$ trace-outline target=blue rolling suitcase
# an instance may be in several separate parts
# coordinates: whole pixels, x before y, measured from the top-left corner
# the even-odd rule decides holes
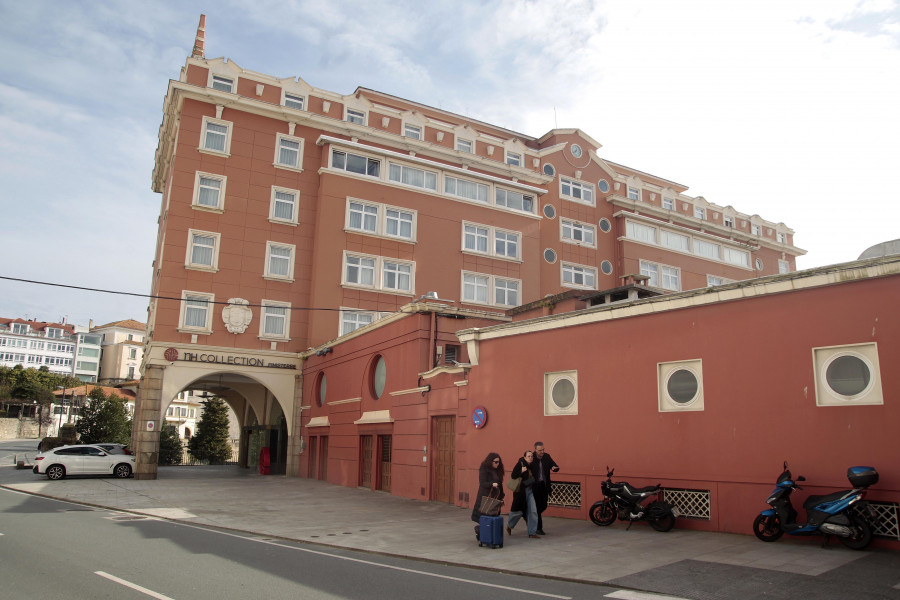
[[[504,518],[501,516],[490,516],[482,515],[479,519],[479,547],[484,546],[489,546],[494,549],[503,547],[503,540]]]

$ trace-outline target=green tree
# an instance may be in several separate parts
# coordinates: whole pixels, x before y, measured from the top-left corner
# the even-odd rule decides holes
[[[189,451],[193,457],[199,460],[206,460],[211,464],[222,464],[231,457],[231,448],[229,442],[229,431],[228,408],[224,400],[218,397],[212,397],[202,402],[203,410],[194,436],[188,442]]]
[[[23,404],[27,404],[36,403],[38,410],[37,416],[39,427],[38,436],[41,437],[41,430],[42,426],[50,422],[49,407],[54,402],[54,396],[51,390],[40,384],[38,379],[33,377],[22,377],[20,381],[11,391],[11,397],[21,400]],[[45,410],[48,412],[45,416]]]
[[[94,387],[89,393],[80,413],[80,417],[76,425],[76,430],[79,434],[82,443],[97,443],[104,442],[130,444],[131,425],[125,401],[113,395],[107,396],[101,387]]]
[[[180,464],[182,460],[183,448],[182,443],[178,435],[177,429],[173,426],[165,425],[160,431],[160,441],[158,457],[158,464],[163,465],[169,465]]]

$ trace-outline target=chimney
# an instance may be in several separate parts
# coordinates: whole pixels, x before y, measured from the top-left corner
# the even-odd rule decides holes
[[[89,319],[89,325],[88,329],[90,330],[93,329],[93,319]]]
[[[196,58],[205,59],[205,14],[201,14],[196,35],[191,58]]]

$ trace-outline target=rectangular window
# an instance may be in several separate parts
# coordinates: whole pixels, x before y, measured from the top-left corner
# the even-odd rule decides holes
[[[495,300],[494,304],[502,306],[519,306],[519,282],[514,280],[495,278]]]
[[[273,185],[270,208],[270,220],[279,222],[294,223],[298,223],[298,203],[299,191],[282,188],[278,188]]]
[[[211,317],[212,315],[211,304],[214,300],[214,295],[195,292],[183,292],[182,309],[182,328],[190,330],[199,330],[207,333],[211,332]]]
[[[422,140],[422,128],[418,126],[409,124],[404,124],[404,136],[413,139],[418,140]]]
[[[723,219],[724,226],[727,227],[734,228],[735,224],[734,217],[728,216],[724,216]]]
[[[694,214],[695,218],[700,219],[705,219],[706,217],[706,213],[705,208],[699,207],[695,207],[694,210]]]
[[[373,287],[375,282],[375,266],[376,262],[374,258],[369,258],[350,255],[347,255],[345,259],[345,281],[352,284]]]
[[[129,366],[127,372],[127,378],[131,380],[132,379],[134,379],[135,371],[135,367],[133,366]]]
[[[392,163],[389,166],[389,179],[396,182],[417,187],[436,191],[437,187],[437,174],[433,172],[427,171],[420,169]]]
[[[415,241],[416,219],[416,212],[380,204],[366,203],[353,199],[348,199],[346,229],[351,231],[400,239],[410,241]]]
[[[193,204],[199,207],[211,209],[222,209],[224,205],[224,196],[226,180],[225,176],[197,172],[195,182],[195,192],[193,200]]]
[[[518,153],[508,152],[507,150],[506,157],[506,163],[511,166],[521,166],[522,162],[522,155]]]
[[[61,338],[62,336],[63,331],[61,329],[53,328],[48,328],[47,333],[47,337],[50,338]]]
[[[473,141],[461,138],[456,138],[456,150],[462,152],[469,153],[473,153],[474,151]]]
[[[129,358],[132,359],[136,359],[137,357],[137,349],[135,348],[131,348],[129,352]]]
[[[727,247],[723,247],[724,257],[725,262],[736,265],[749,267],[750,261],[749,254],[743,251],[734,249]]]
[[[777,232],[776,236],[778,243],[785,244],[787,243],[787,238],[785,233]]]
[[[591,225],[569,220],[561,219],[562,240],[567,242],[594,247],[595,243],[595,228]]]
[[[463,231],[462,249],[466,252],[472,252],[491,256],[515,259],[519,259],[520,240],[521,234],[517,232],[502,230],[485,225],[463,222]]]
[[[413,213],[392,208],[385,208],[385,234],[392,237],[398,237],[408,239],[412,239],[413,219]]]
[[[376,233],[377,227],[379,207],[358,202],[350,201],[348,207],[349,219],[347,228],[372,233]]]
[[[561,196],[565,197],[571,200],[593,206],[595,205],[594,186],[590,184],[579,182],[571,179],[560,177],[560,184]]]
[[[641,194],[639,189],[629,186],[627,188],[627,199],[634,201],[641,201]]]
[[[684,252],[690,252],[690,236],[679,234],[665,230],[660,230],[660,244],[665,247]]]
[[[506,207],[515,210],[534,213],[534,197],[518,192],[496,188],[495,199],[497,205]]]
[[[411,276],[412,268],[410,264],[393,262],[385,260],[383,266],[382,288],[398,291],[411,291]]]
[[[680,269],[651,262],[642,260],[640,263],[640,270],[641,274],[649,277],[648,285],[652,287],[660,287],[664,289],[675,291],[680,290]]]
[[[218,245],[220,238],[220,234],[211,232],[206,232],[194,230],[189,230],[188,247],[186,265],[187,268],[197,268],[207,270],[217,270],[217,265]]]
[[[481,303],[487,303],[488,299],[489,277],[485,275],[463,274],[463,301]]]
[[[224,91],[230,93],[233,91],[233,87],[234,83],[233,79],[217,75],[213,75],[212,80],[212,87],[217,90]]]
[[[761,234],[761,226],[756,224],[751,224],[751,234],[755,236],[760,236]]]
[[[628,238],[652,244],[657,244],[656,238],[657,228],[631,221],[626,221],[626,235]]]
[[[263,277],[287,280],[293,280],[294,246],[269,242],[267,243],[266,264],[266,269]]]
[[[344,271],[343,284],[373,288],[377,290],[396,292],[411,294],[414,288],[415,272],[415,263],[410,261],[402,261],[375,256],[349,254],[344,252]]]
[[[518,258],[519,234],[506,231],[494,230],[494,240],[495,254],[499,256],[504,256],[510,258]]]
[[[371,323],[376,319],[376,313],[350,310],[341,310],[341,328],[340,335],[344,335]]]
[[[201,143],[201,150],[222,154],[228,154],[230,150],[230,141],[231,123],[219,120],[214,120],[209,117],[203,117],[203,133]]]
[[[262,313],[261,318],[261,325],[260,338],[269,338],[288,339],[289,304],[263,300],[261,309]]]
[[[301,110],[305,110],[305,97],[297,95],[285,93],[284,100],[284,106],[290,108]]]
[[[778,260],[778,270],[779,274],[790,273],[790,265],[788,261],[782,260]]]
[[[717,244],[701,240],[694,240],[694,251],[697,255],[717,260],[720,260],[720,246]]]
[[[707,274],[707,287],[722,285],[731,281],[723,277],[711,275]]]
[[[670,210],[674,210],[675,205],[674,200],[675,199],[664,197],[663,196],[662,203],[662,207],[665,209]]]
[[[594,289],[596,285],[596,269],[579,265],[562,263],[562,278],[563,284],[572,287],[587,288]]]
[[[489,235],[490,229],[484,226],[468,225],[464,225],[464,248],[473,252],[488,253],[489,243]]]
[[[448,194],[468,199],[486,203],[489,201],[489,190],[488,186],[470,181],[453,177],[445,176],[444,179],[445,183],[444,192]]]
[[[275,162],[275,166],[285,167],[293,169],[300,169],[302,152],[303,147],[301,138],[294,138],[278,134],[277,138]]]
[[[366,116],[365,112],[348,108],[346,112],[346,121],[360,125],[365,125]]]
[[[376,159],[354,154],[333,150],[332,153],[332,168],[374,177],[380,177],[380,161]]]

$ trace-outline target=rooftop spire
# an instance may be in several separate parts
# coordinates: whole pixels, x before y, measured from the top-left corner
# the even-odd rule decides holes
[[[196,35],[192,53],[192,58],[198,58],[202,59],[205,58],[205,14],[201,14]]]

